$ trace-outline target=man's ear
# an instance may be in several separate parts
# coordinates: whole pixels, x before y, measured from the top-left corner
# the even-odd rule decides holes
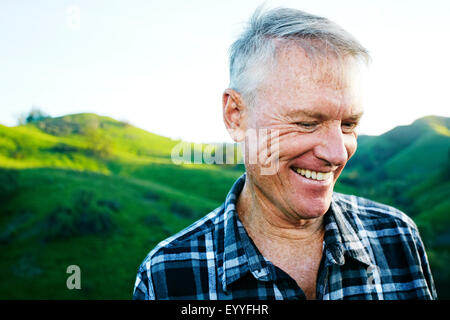
[[[232,138],[235,142],[239,142],[243,141],[245,137],[245,133],[247,129],[247,107],[244,102],[240,94],[232,89],[229,88],[224,91],[222,99],[223,109],[223,117],[226,128]]]

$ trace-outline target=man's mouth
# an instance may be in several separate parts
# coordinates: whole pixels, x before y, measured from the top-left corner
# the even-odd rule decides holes
[[[322,181],[330,179],[332,172],[324,172],[314,171],[307,169],[292,167],[293,171],[294,171],[299,174],[306,178],[313,180],[320,181]]]

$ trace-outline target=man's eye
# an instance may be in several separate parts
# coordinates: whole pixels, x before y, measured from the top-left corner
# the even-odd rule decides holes
[[[341,128],[342,126],[342,131],[345,133],[349,133],[353,132],[356,127],[357,127],[358,123],[353,122],[350,122],[346,123],[342,123]]]
[[[306,122],[298,122],[295,124],[303,129],[303,130],[308,131],[313,131],[317,126],[317,124],[316,123]]]

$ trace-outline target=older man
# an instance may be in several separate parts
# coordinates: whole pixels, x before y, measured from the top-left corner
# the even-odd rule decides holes
[[[231,47],[230,68],[230,87],[223,93],[223,113],[225,125],[236,142],[246,141],[245,174],[234,183],[223,205],[176,235],[162,242],[150,252],[139,269],[134,292],[134,299],[435,299],[436,294],[424,247],[415,224],[403,213],[391,207],[358,197],[333,193],[334,186],[345,165],[356,150],[357,135],[355,130],[363,112],[358,81],[360,66],[369,59],[368,53],[351,35],[329,20],[297,10],[281,8],[267,11],[257,10],[243,34]],[[258,140],[249,139],[250,136],[266,137]]]

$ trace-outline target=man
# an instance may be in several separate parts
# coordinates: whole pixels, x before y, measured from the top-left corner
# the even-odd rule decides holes
[[[327,19],[296,10],[281,8],[267,11],[257,10],[244,33],[231,47],[230,64],[230,87],[223,93],[223,114],[225,125],[236,142],[246,141],[245,174],[235,182],[223,205],[176,235],[160,243],[146,258],[139,269],[134,292],[134,299],[418,299],[435,299],[436,294],[424,247],[415,224],[403,213],[391,207],[358,197],[333,193],[333,187],[347,162],[356,150],[357,135],[355,129],[363,113],[358,79],[361,62],[368,62],[368,53],[351,35]],[[255,137],[264,137],[255,142]]]

